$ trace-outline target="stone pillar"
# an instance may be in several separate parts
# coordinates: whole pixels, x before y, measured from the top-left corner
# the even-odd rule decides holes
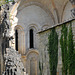
[[[73,7],[73,9],[71,10],[73,18],[75,18],[75,0],[69,0],[71,3]]]

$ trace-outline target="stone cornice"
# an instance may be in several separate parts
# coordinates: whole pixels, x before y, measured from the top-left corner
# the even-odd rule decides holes
[[[36,34],[39,34],[46,31],[58,26],[60,26],[64,24],[75,20],[75,18],[72,19],[61,23],[57,23],[59,24],[54,25],[51,27],[45,30],[40,31]]]

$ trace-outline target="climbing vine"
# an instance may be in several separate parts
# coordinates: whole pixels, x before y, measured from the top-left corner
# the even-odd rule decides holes
[[[48,38],[49,40],[48,44],[48,48],[49,58],[50,70],[51,75],[56,75],[57,71],[57,67],[58,59],[58,36],[55,30],[55,29],[54,27],[51,31],[51,32]]]
[[[62,26],[61,35],[60,42],[62,55],[62,67],[63,65],[62,69],[62,73],[63,75],[67,75],[67,65],[68,67],[67,62],[68,64],[67,55],[67,28],[65,24]]]
[[[75,60],[74,47],[73,38],[72,27],[72,23],[70,21],[70,24],[68,36],[68,63],[69,75],[75,75]]]

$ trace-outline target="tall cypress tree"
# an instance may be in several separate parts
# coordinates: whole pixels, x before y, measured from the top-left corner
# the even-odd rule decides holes
[[[69,32],[68,37],[68,63],[69,75],[75,75],[75,58],[74,49],[73,38],[72,27],[72,23],[70,22]]]
[[[49,57],[50,68],[50,71],[51,75],[56,75],[57,71],[57,67],[58,59],[58,36],[55,30],[55,29],[54,27],[51,31],[51,32],[48,38],[49,40],[48,46],[49,45],[48,47]]]
[[[62,55],[62,65],[63,63],[62,71],[62,75],[67,75],[67,71],[68,67],[67,68],[68,64],[67,66],[68,61],[67,63],[68,60],[67,59],[68,55],[67,57],[67,28],[65,24],[62,26],[61,35],[60,42]]]

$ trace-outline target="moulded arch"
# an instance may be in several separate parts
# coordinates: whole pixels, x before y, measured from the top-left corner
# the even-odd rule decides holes
[[[16,25],[14,29],[14,30],[17,29],[24,30],[24,28],[20,25]]]
[[[36,50],[30,50],[26,53],[26,57],[27,57],[32,53],[37,54],[35,55],[39,55],[39,52]]]
[[[37,33],[39,29],[38,26],[39,25],[34,24],[30,24],[26,27],[27,29],[27,33],[32,27],[32,29],[36,29]]]

